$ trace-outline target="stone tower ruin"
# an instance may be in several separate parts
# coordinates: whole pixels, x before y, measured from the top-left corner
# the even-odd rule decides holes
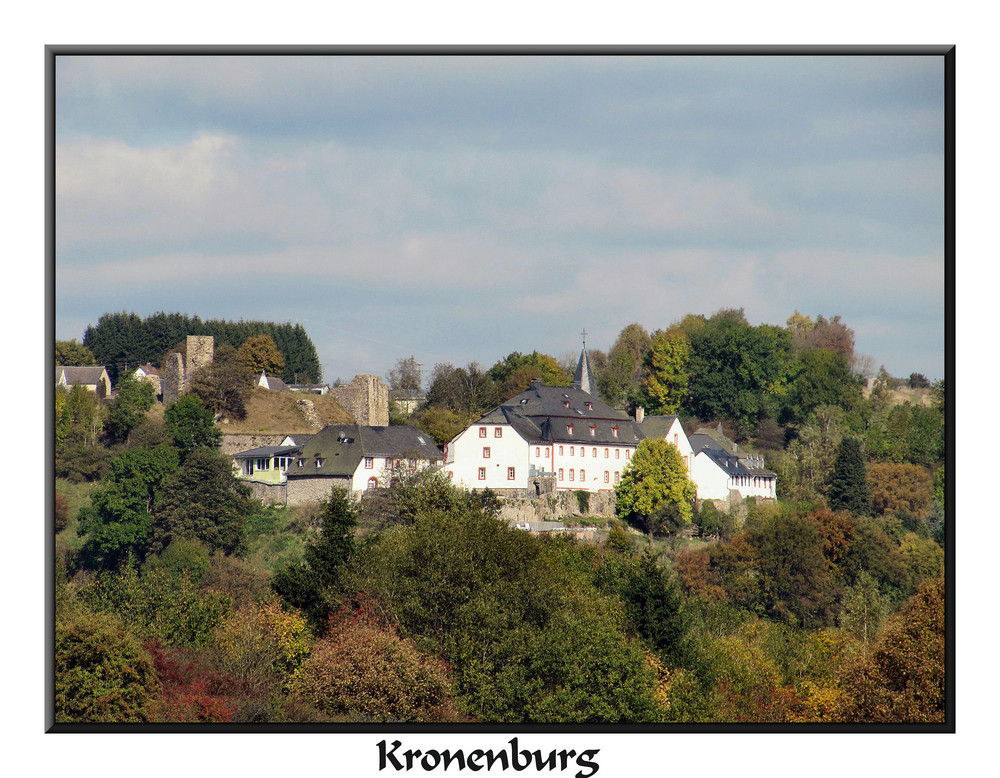
[[[332,388],[330,394],[358,424],[369,426],[389,426],[389,388],[378,375],[361,374],[354,377],[351,383],[343,386]]]
[[[196,370],[212,363],[214,356],[214,336],[188,335],[186,345],[186,359],[178,351],[170,354],[162,372],[162,380],[163,402],[165,406],[174,402],[184,393],[188,391],[191,378]]]

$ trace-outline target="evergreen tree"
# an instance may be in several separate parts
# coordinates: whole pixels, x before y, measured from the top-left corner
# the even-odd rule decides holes
[[[835,462],[827,497],[830,508],[835,511],[845,510],[858,515],[872,515],[872,508],[865,466],[858,438],[846,437],[841,442]]]

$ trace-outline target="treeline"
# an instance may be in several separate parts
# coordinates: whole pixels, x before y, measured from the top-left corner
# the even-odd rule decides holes
[[[58,721],[658,723],[703,722],[941,722],[944,714],[944,624],[940,550],[931,542],[893,534],[874,520],[843,512],[770,506],[753,510],[744,527],[714,544],[661,556],[618,526],[604,545],[518,532],[498,517],[495,497],[456,490],[439,474],[425,470],[358,504],[335,492],[316,512],[260,506],[238,510],[233,546],[197,522],[177,522],[170,541],[96,567],[82,555],[63,556],[57,589],[56,686]],[[153,527],[183,508],[183,481],[174,469],[151,496]]]
[[[104,313],[96,325],[89,325],[85,331],[82,344],[93,356],[97,363],[106,367],[114,384],[123,372],[148,363],[159,367],[168,353],[182,345],[188,335],[212,335],[218,348],[221,344],[237,349],[251,337],[266,335],[271,337],[284,359],[281,377],[286,383],[316,383],[322,380],[322,371],[315,347],[303,327],[298,324],[251,321],[202,320],[197,316],[191,317],[184,314],[160,312],[142,319],[135,313]]]

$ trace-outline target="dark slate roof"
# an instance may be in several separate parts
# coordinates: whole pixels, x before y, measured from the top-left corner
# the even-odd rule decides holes
[[[60,375],[65,372],[67,384],[72,385],[76,384],[95,385],[101,380],[101,377],[105,370],[104,366],[57,366],[56,371],[56,380],[58,381]]]
[[[509,424],[530,443],[546,443],[557,442],[602,445],[626,444],[635,445],[644,438],[638,426],[628,415],[612,408],[594,396],[576,387],[556,387],[534,382],[528,390],[508,400],[479,419],[477,424]],[[567,429],[572,423],[572,435]],[[618,427],[618,435],[614,434],[614,427]],[[595,429],[592,436],[591,425]]]
[[[700,429],[689,437],[689,441],[696,455],[703,451],[711,457],[725,472],[741,475],[766,476],[777,476],[774,472],[766,469],[763,457],[746,452],[739,452],[735,444],[723,435],[713,430]]]
[[[579,360],[574,379],[574,385],[580,388],[580,390],[589,394],[593,394],[596,387],[593,380],[588,355],[584,345]]]
[[[289,391],[288,387],[283,380],[279,377],[269,375],[265,375],[270,391]]]
[[[297,454],[300,450],[301,446],[265,446],[236,453],[232,455],[235,458],[240,458],[244,459],[253,458],[269,458],[276,455],[287,456]]]
[[[384,426],[380,427],[346,424],[326,426],[302,445],[298,459],[306,461],[304,466],[293,465],[288,472],[288,477],[299,477],[323,475],[340,476],[353,474],[364,457],[389,457],[403,459],[417,459],[440,461],[443,457],[430,436],[413,426]],[[318,468],[315,463],[318,458],[324,463]]]
[[[676,415],[664,415],[660,416],[645,416],[639,427],[643,434],[647,438],[664,439],[677,417]]]

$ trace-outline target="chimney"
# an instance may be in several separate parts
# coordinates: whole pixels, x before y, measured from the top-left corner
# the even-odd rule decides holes
[[[638,406],[635,411],[635,419],[637,423],[642,423],[644,418],[644,408]]]

